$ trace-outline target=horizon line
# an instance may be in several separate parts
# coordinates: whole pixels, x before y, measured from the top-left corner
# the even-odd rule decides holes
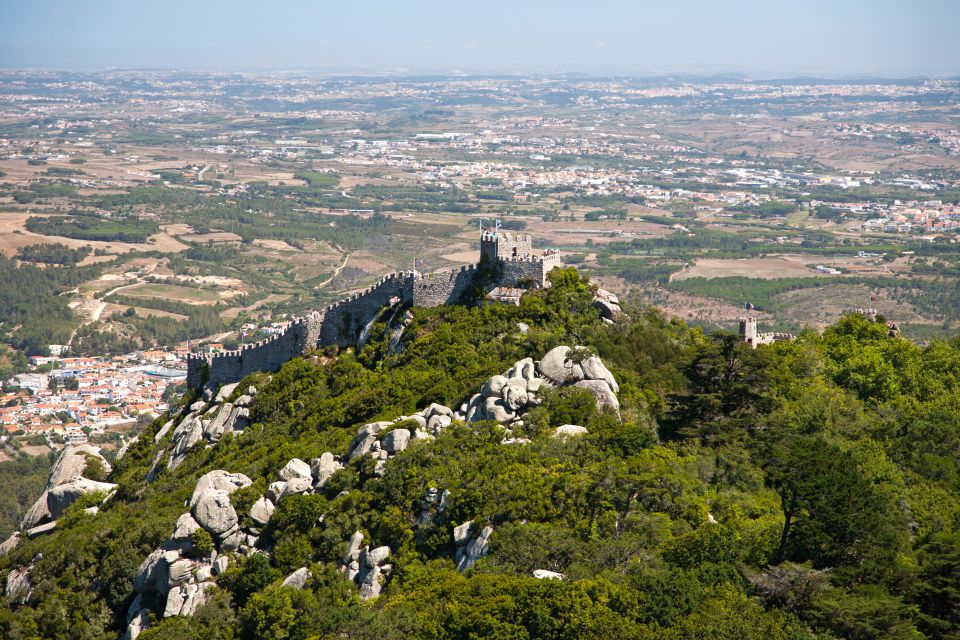
[[[239,74],[253,75],[272,74],[311,74],[334,77],[342,76],[410,78],[424,76],[455,78],[473,77],[544,78],[604,78],[676,80],[691,79],[705,80],[714,79],[728,79],[749,82],[785,80],[960,80],[960,69],[948,72],[838,71],[785,71],[763,70],[750,71],[733,69],[712,71],[691,69],[635,71],[609,69],[587,71],[583,70],[515,71],[488,69],[458,69],[343,67],[332,68],[296,66],[219,68],[215,67],[141,66],[128,67],[114,66],[90,68],[34,67],[5,66],[0,63],[0,73],[108,74],[113,73],[192,73],[216,75]]]

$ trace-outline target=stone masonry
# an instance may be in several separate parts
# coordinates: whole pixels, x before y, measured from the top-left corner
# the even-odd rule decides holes
[[[739,332],[744,341],[749,344],[754,348],[761,344],[765,345],[780,341],[787,341],[792,340],[796,337],[791,333],[771,332],[758,332],[757,327],[757,317],[741,317],[739,320]]]
[[[445,270],[424,274],[415,271],[392,273],[382,278],[374,286],[339,301],[322,310],[295,319],[284,332],[257,343],[245,345],[240,349],[209,354],[192,354],[187,357],[188,368],[187,383],[190,388],[199,388],[206,384],[213,387],[235,382],[252,373],[277,371],[289,360],[312,349],[330,345],[352,346],[384,308],[400,304],[427,307],[457,303],[476,280],[479,265],[468,265],[455,270]],[[494,286],[512,287],[523,286],[544,287],[548,271],[562,264],[558,252],[547,250],[541,255],[534,255],[531,235],[486,231],[481,234],[481,262],[497,264]]]

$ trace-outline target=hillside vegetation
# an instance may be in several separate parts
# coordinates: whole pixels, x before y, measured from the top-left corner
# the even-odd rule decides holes
[[[753,350],[729,333],[707,334],[651,310],[632,309],[612,326],[600,321],[589,286],[572,270],[558,270],[548,290],[527,293],[519,306],[416,308],[397,351],[385,313],[361,352],[319,353],[293,360],[271,377],[255,376],[240,386],[256,385],[247,428],[208,447],[200,440],[173,471],[162,465],[151,482],[147,472],[170,435],[154,440],[167,417],[148,427],[108,476],[119,491],[90,516],[81,500],[61,517],[54,533],[24,541],[0,559],[0,578],[32,562],[30,596],[0,607],[0,638],[118,638],[125,631],[135,575],[144,558],[167,540],[199,477],[215,468],[247,475],[253,484],[232,494],[238,512],[246,511],[292,458],[311,460],[328,451],[344,454],[361,424],[410,414],[435,402],[459,408],[487,379],[526,357],[538,358],[556,345],[582,345],[601,358],[619,382],[620,416],[598,410],[591,396],[564,387],[548,392],[512,434],[530,443],[503,444],[504,430],[494,422],[454,423],[433,441],[415,442],[391,459],[379,476],[370,457],[358,457],[333,474],[319,492],[285,497],[259,535],[272,553],[234,557],[194,617],[153,618],[139,639],[429,638],[850,639],[955,637],[960,630],[960,346],[957,341],[919,346],[888,334],[886,326],[851,315],[823,332]],[[356,587],[337,570],[354,531],[389,548],[392,571],[381,596],[361,603]],[[488,555],[464,572],[455,569],[454,527],[472,519],[472,530],[493,526]],[[443,513],[420,517],[430,488],[449,492]],[[312,574],[302,589],[280,585],[285,576],[306,565]],[[563,424],[583,425],[588,435],[557,439],[552,430]],[[562,573],[563,580],[537,580],[535,569]],[[164,603],[145,602],[156,613]]]

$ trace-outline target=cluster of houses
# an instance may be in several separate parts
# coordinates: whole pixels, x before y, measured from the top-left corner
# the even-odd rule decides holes
[[[37,357],[30,359],[35,367],[32,372],[19,374],[4,382],[0,400],[0,433],[33,435],[39,434],[51,439],[55,436],[67,442],[85,442],[89,436],[134,425],[141,415],[157,416],[168,408],[164,396],[170,385],[183,384],[186,376],[184,358],[185,352],[152,350],[111,357]]]

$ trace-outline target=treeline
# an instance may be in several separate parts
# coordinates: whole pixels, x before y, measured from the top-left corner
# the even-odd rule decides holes
[[[27,204],[41,199],[71,197],[76,195],[76,187],[69,183],[57,181],[38,181],[30,184],[26,190],[15,190],[12,195],[15,201],[19,204]]]
[[[384,230],[394,223],[378,213],[366,218],[354,215],[336,216],[303,211],[290,200],[274,195],[237,196],[228,202],[213,201],[188,211],[169,212],[172,220],[186,222],[199,229],[219,229],[238,234],[244,243],[250,243],[257,239],[269,239],[282,240],[296,247],[306,239],[322,240],[349,248],[363,247],[369,239],[372,231]]]
[[[738,276],[711,278],[698,277],[673,280],[669,285],[670,289],[704,297],[717,299],[736,304],[752,303],[758,310],[768,310],[775,305],[774,297],[787,291],[855,282],[854,280],[823,277],[810,277],[763,279]]]
[[[665,285],[669,282],[671,275],[682,268],[682,263],[652,260],[625,258],[616,259],[600,256],[599,261],[599,266],[591,270],[590,274],[603,275],[616,275],[631,283],[637,284],[655,282],[661,285]]]
[[[329,189],[335,187],[339,182],[339,175],[332,173],[312,171],[310,172],[301,172],[294,175],[295,178],[306,181],[311,188],[316,189]]]
[[[128,218],[110,218],[86,213],[74,212],[66,216],[32,217],[28,218],[25,225],[28,230],[43,235],[60,236],[84,240],[115,242],[143,243],[152,235],[159,231],[159,226],[154,222]]]
[[[780,230],[762,228],[735,232],[710,229],[699,223],[673,219],[647,216],[653,222],[672,225],[679,222],[688,226],[692,233],[678,231],[666,237],[652,238],[638,238],[628,242],[618,242],[605,245],[606,250],[619,253],[668,254],[672,257],[691,259],[695,257],[730,258],[758,256],[785,251],[815,255],[855,255],[860,251],[885,253],[895,257],[907,248],[903,245],[870,243],[858,244],[842,242],[828,232],[805,231],[803,243],[786,245],[773,244],[773,240],[784,233]],[[927,255],[933,255],[933,250],[928,249]]]
[[[445,211],[467,213],[477,212],[481,210],[476,203],[471,201],[470,195],[467,191],[452,189],[442,189],[438,187],[418,187],[414,186],[404,187],[391,186],[387,187],[363,184],[355,186],[351,191],[353,197],[365,199],[380,206],[384,211],[391,210]],[[505,192],[482,191],[476,195],[482,199],[480,193],[489,198],[499,201],[504,201]]]
[[[735,304],[752,303],[758,310],[773,310],[777,308],[777,296],[787,291],[844,284],[860,284],[875,290],[882,290],[886,296],[898,302],[909,304],[920,314],[937,319],[960,319],[960,280],[951,277],[938,279],[848,276],[760,279],[735,276],[734,277],[708,278],[699,277],[676,280],[669,283],[669,288],[699,296],[717,299]]]
[[[794,202],[767,201],[758,205],[729,207],[728,210],[749,214],[762,218],[786,216],[800,209]]]
[[[202,305],[190,305],[182,302],[167,300],[133,298],[118,296],[110,299],[117,304],[129,305],[127,312],[113,315],[105,325],[85,325],[78,330],[71,345],[73,352],[79,355],[97,355],[125,353],[142,348],[161,346],[171,347],[183,341],[201,338],[226,330],[226,326],[219,314],[219,308]],[[160,316],[145,316],[128,312],[135,306],[152,308],[184,315],[185,319]]]
[[[147,186],[140,186],[132,188],[128,193],[100,195],[89,198],[89,202],[92,206],[113,211],[118,211],[144,205],[152,205],[167,208],[179,208],[199,204],[202,200],[202,195],[196,191],[186,189],[165,187],[160,183],[154,182]]]
[[[41,243],[21,247],[16,256],[21,261],[61,265],[76,264],[84,259],[93,250],[88,246],[73,249],[61,243],[53,243],[47,244]]]

